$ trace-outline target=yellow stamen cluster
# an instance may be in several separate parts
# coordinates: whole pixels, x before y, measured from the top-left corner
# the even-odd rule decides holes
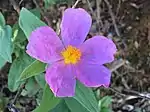
[[[61,53],[64,58],[65,65],[66,64],[75,64],[79,61],[81,56],[81,52],[80,49],[77,48],[70,45],[65,49],[65,50],[61,52]]]

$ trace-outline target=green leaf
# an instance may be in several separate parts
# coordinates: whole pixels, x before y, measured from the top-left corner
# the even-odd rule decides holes
[[[12,31],[11,27],[8,25],[7,25],[3,27],[0,27],[0,56],[5,60],[9,62],[12,62],[11,53],[12,55],[12,40],[11,42]]]
[[[107,107],[108,108],[103,108],[102,107],[101,112],[112,112],[112,110],[111,109]]]
[[[20,28],[18,23],[17,23],[13,25],[13,31],[12,29],[13,35],[13,39],[14,43],[20,43],[24,41],[25,39],[26,41],[26,37],[24,33],[21,28]],[[33,14],[39,18],[41,18],[40,12],[39,9],[35,8],[35,9],[30,10]]]
[[[72,98],[74,99],[79,103],[89,112],[99,112],[98,103],[94,95],[93,91],[89,88],[86,87],[77,81],[76,91],[76,95]],[[71,108],[73,107],[70,107],[70,105],[67,106]],[[77,106],[76,108],[78,108]]]
[[[14,43],[20,43],[26,40],[26,37],[24,33],[21,28],[20,28],[18,23],[14,24],[12,29],[13,35],[13,39],[12,39]]]
[[[31,79],[27,80],[27,83],[26,83],[24,91],[22,93],[23,96],[29,95],[27,96],[32,97],[39,91],[40,87],[34,78],[29,78]]]
[[[43,63],[37,60],[35,61],[25,68],[24,70],[21,74],[19,80],[24,80],[31,77],[39,74],[45,71],[45,66],[47,65]]]
[[[23,55],[21,55],[13,61],[13,62],[9,71],[8,78],[8,87],[12,92],[13,90],[13,92],[17,90],[17,89],[21,83],[22,82],[18,82],[18,80],[20,76],[24,69],[28,66],[34,61],[31,57],[24,53],[21,54]]]
[[[36,16],[40,19],[41,18],[40,9],[37,8],[29,10]]]
[[[35,79],[40,86],[40,87],[44,89],[46,83],[45,78],[45,74],[41,73],[40,75],[36,75],[35,78]]]
[[[6,23],[5,24],[5,19],[1,12],[0,13],[0,26],[3,27],[4,27]]]
[[[0,95],[0,112],[4,112],[4,111],[6,107],[9,102],[9,98],[8,97],[4,97],[4,96],[1,92]]]
[[[84,107],[82,106],[84,105],[82,105],[76,100],[72,98],[66,98],[65,101],[71,111],[72,112],[90,112]]]
[[[112,98],[110,96],[106,96],[104,97],[100,100],[101,104],[101,108],[106,107],[107,109],[110,105],[112,101]]]
[[[36,16],[28,10],[24,8],[22,8],[20,12],[19,21],[19,25],[20,27],[24,32],[27,38],[29,38],[30,35],[32,31],[41,26],[45,26],[47,25],[43,22]]]
[[[42,100],[39,107],[38,107],[32,112],[44,112],[42,111],[47,112],[55,107],[60,101],[60,99],[54,96],[54,95],[50,89],[51,88],[47,85],[46,84],[45,89],[43,95]]]
[[[70,112],[70,111],[67,106],[64,100],[60,101],[60,102],[55,108],[48,112],[63,112],[61,111],[66,112]],[[78,112],[80,111],[75,111]]]
[[[3,67],[6,62],[0,55],[0,68]]]

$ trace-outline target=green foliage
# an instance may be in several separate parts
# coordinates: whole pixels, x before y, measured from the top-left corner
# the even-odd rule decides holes
[[[104,97],[100,100],[101,102],[101,107],[109,107],[111,103],[112,99],[110,96],[106,96]]]
[[[35,79],[40,86],[40,87],[44,89],[46,83],[45,78],[45,74],[41,73],[40,75],[36,75],[35,78]]]
[[[41,26],[45,26],[47,25],[43,22],[36,16],[28,10],[24,8],[22,8],[20,12],[19,21],[19,25],[20,27],[24,32],[27,38],[29,37],[32,31]]]
[[[0,13],[0,26],[3,27],[4,27],[6,23],[5,24],[5,19],[1,12]]]
[[[102,107],[101,112],[112,112],[112,110],[111,109],[107,107],[108,108],[103,108]]]
[[[15,24],[14,24],[12,29],[13,37],[12,39],[14,44],[17,44],[22,42],[26,40],[26,37],[21,28],[20,28],[18,23],[17,23]]]
[[[76,91],[76,95],[72,98],[68,98],[68,99],[64,101],[68,102],[68,101],[70,102],[66,104],[68,104],[68,107],[73,108],[71,107],[78,108],[79,108],[80,105],[82,105],[82,110],[85,110],[85,108],[87,112],[99,112],[98,103],[94,95],[93,91],[89,88],[86,87],[81,84],[82,83],[77,82]],[[76,100],[77,102],[75,102],[74,100]],[[78,104],[76,103],[78,102],[78,103],[80,104]],[[73,105],[76,104],[78,105]],[[73,101],[72,99],[73,99],[74,99]],[[71,102],[72,101],[72,104]]]
[[[12,62],[11,53],[12,55],[12,49],[13,51],[12,47],[12,43],[11,39],[12,35],[12,30],[10,26],[9,25],[5,25],[6,23],[5,22],[4,15],[3,17],[2,13],[0,13],[0,66],[4,66],[3,65],[6,61],[11,62]]]
[[[111,112],[110,106],[111,104],[112,98],[110,96],[106,96],[104,97],[99,101],[99,105],[101,110],[101,112]]]
[[[12,46],[12,40],[11,42],[12,31],[11,27],[8,25],[7,25],[3,27],[0,26],[0,56],[5,60],[9,62],[12,62],[11,53],[12,55],[12,49],[13,51]]]
[[[31,64],[34,60],[29,56],[23,52],[19,57],[14,60],[9,71],[8,78],[8,88],[12,91],[16,91],[21,83],[22,82],[18,81],[21,74],[25,68]]]
[[[64,100],[61,100],[63,101],[59,101],[61,102],[54,108],[50,111],[48,112],[63,112],[61,111],[66,112],[70,112],[70,111],[67,106]],[[75,111],[78,112],[80,111]],[[76,110],[77,110],[77,109],[76,108]]]
[[[33,76],[38,75],[46,70],[45,69],[46,64],[43,63],[37,60],[35,61],[29,65],[29,66],[25,68],[23,72],[22,72],[20,76],[20,80],[24,80]]]
[[[14,24],[12,29],[13,35],[13,40],[14,44],[17,44],[22,42],[26,40],[26,37],[24,33],[20,27],[18,23],[17,23],[15,24]],[[32,9],[31,11],[33,14],[39,18],[41,18],[40,11],[37,9]]]
[[[2,96],[0,92],[0,112],[4,112],[4,110],[7,105],[9,101],[10,100],[6,97],[3,97],[3,94]]]
[[[3,67],[6,62],[0,55],[0,68]]]
[[[45,7],[47,8],[52,5],[57,4],[64,3],[68,3],[72,1],[73,0],[44,0]]]
[[[24,96],[28,95],[30,97],[34,96],[38,91],[39,91],[40,87],[34,78],[29,78],[31,79],[27,80],[27,82],[25,86],[25,88],[22,92],[23,97]]]
[[[55,107],[60,101],[60,99],[55,97],[51,90],[50,91],[50,87],[47,85],[46,84],[43,95],[42,100],[39,107],[38,107],[32,112],[43,112],[43,111],[47,112]]]
[[[71,111],[72,112],[89,112],[84,106],[83,108],[83,104],[82,106],[78,101],[73,98],[66,98],[65,100],[68,107]]]
[[[36,8],[29,11],[31,12],[37,17],[40,19],[41,18],[40,9]]]

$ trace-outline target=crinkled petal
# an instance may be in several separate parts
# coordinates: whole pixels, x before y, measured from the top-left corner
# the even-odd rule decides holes
[[[94,63],[92,64],[96,63],[101,65],[107,63],[112,62],[114,59],[114,53],[115,55],[117,48],[116,50],[116,46],[111,39],[109,39],[103,36],[96,36],[94,37],[90,39],[89,39],[83,43],[80,47],[80,48],[82,52],[82,57],[81,57],[82,59],[87,58],[85,59],[92,62],[90,63]]]
[[[55,96],[60,97],[70,97],[74,96],[75,92],[75,88],[76,82],[75,77],[72,66],[65,65],[64,62],[60,61],[58,62],[57,62],[53,64],[47,68],[45,77],[46,81],[49,85]]]
[[[61,34],[63,41],[66,46],[69,45],[77,46],[81,44],[85,39],[90,29],[92,21],[91,16],[83,9],[79,8],[75,9],[71,8],[67,8],[69,9],[66,9],[62,18],[61,29]]]
[[[49,63],[61,59],[61,54],[60,54],[63,49],[63,45],[60,40],[56,33],[55,34],[54,30],[47,26],[43,26],[45,27],[40,27],[35,30],[32,32],[30,37],[29,38],[29,42],[27,46],[27,50],[26,52],[31,56],[34,58],[35,58],[45,63]]]
[[[110,70],[103,66],[104,65],[95,64],[91,63],[91,62],[86,60],[82,60],[76,67],[77,73],[76,75],[78,80],[80,80],[80,82],[82,82],[85,86],[90,87],[98,87],[104,85],[102,86],[108,87],[110,83],[111,74]]]

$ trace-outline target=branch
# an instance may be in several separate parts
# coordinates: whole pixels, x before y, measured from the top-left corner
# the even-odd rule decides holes
[[[9,0],[12,5],[14,9],[15,10],[16,10],[19,15],[20,12],[20,8],[18,4],[17,4],[15,0]]]
[[[81,0],[77,0],[73,6],[72,5],[72,9],[73,7],[74,9]]]
[[[99,33],[100,31],[100,24],[101,26],[102,28],[103,26],[103,22],[102,22],[100,14],[101,14],[101,10],[100,5],[102,1],[103,0],[96,0],[97,13],[97,19],[96,20],[98,27]]]
[[[107,6],[109,10],[110,15],[112,19],[113,24],[117,35],[120,36],[120,33],[117,26],[116,22],[115,17],[112,11],[111,6],[108,0],[104,0],[107,5]]]
[[[100,11],[97,10],[97,16],[96,15],[95,12],[94,12],[90,3],[89,0],[86,0],[87,1],[88,6],[94,18],[95,18],[96,21],[96,26],[98,26],[99,32],[100,33],[100,28],[99,28],[100,24],[99,24],[99,21],[100,19],[97,19],[97,16],[99,16],[98,18],[100,18]],[[97,4],[98,5],[100,2],[99,0],[96,0],[99,1],[99,3]],[[102,24],[102,21],[100,22]],[[102,26],[103,26],[103,25]]]
[[[20,85],[20,86],[12,102],[12,104],[15,104],[18,98],[21,94],[22,90],[24,89],[27,82],[27,79],[24,84]]]

